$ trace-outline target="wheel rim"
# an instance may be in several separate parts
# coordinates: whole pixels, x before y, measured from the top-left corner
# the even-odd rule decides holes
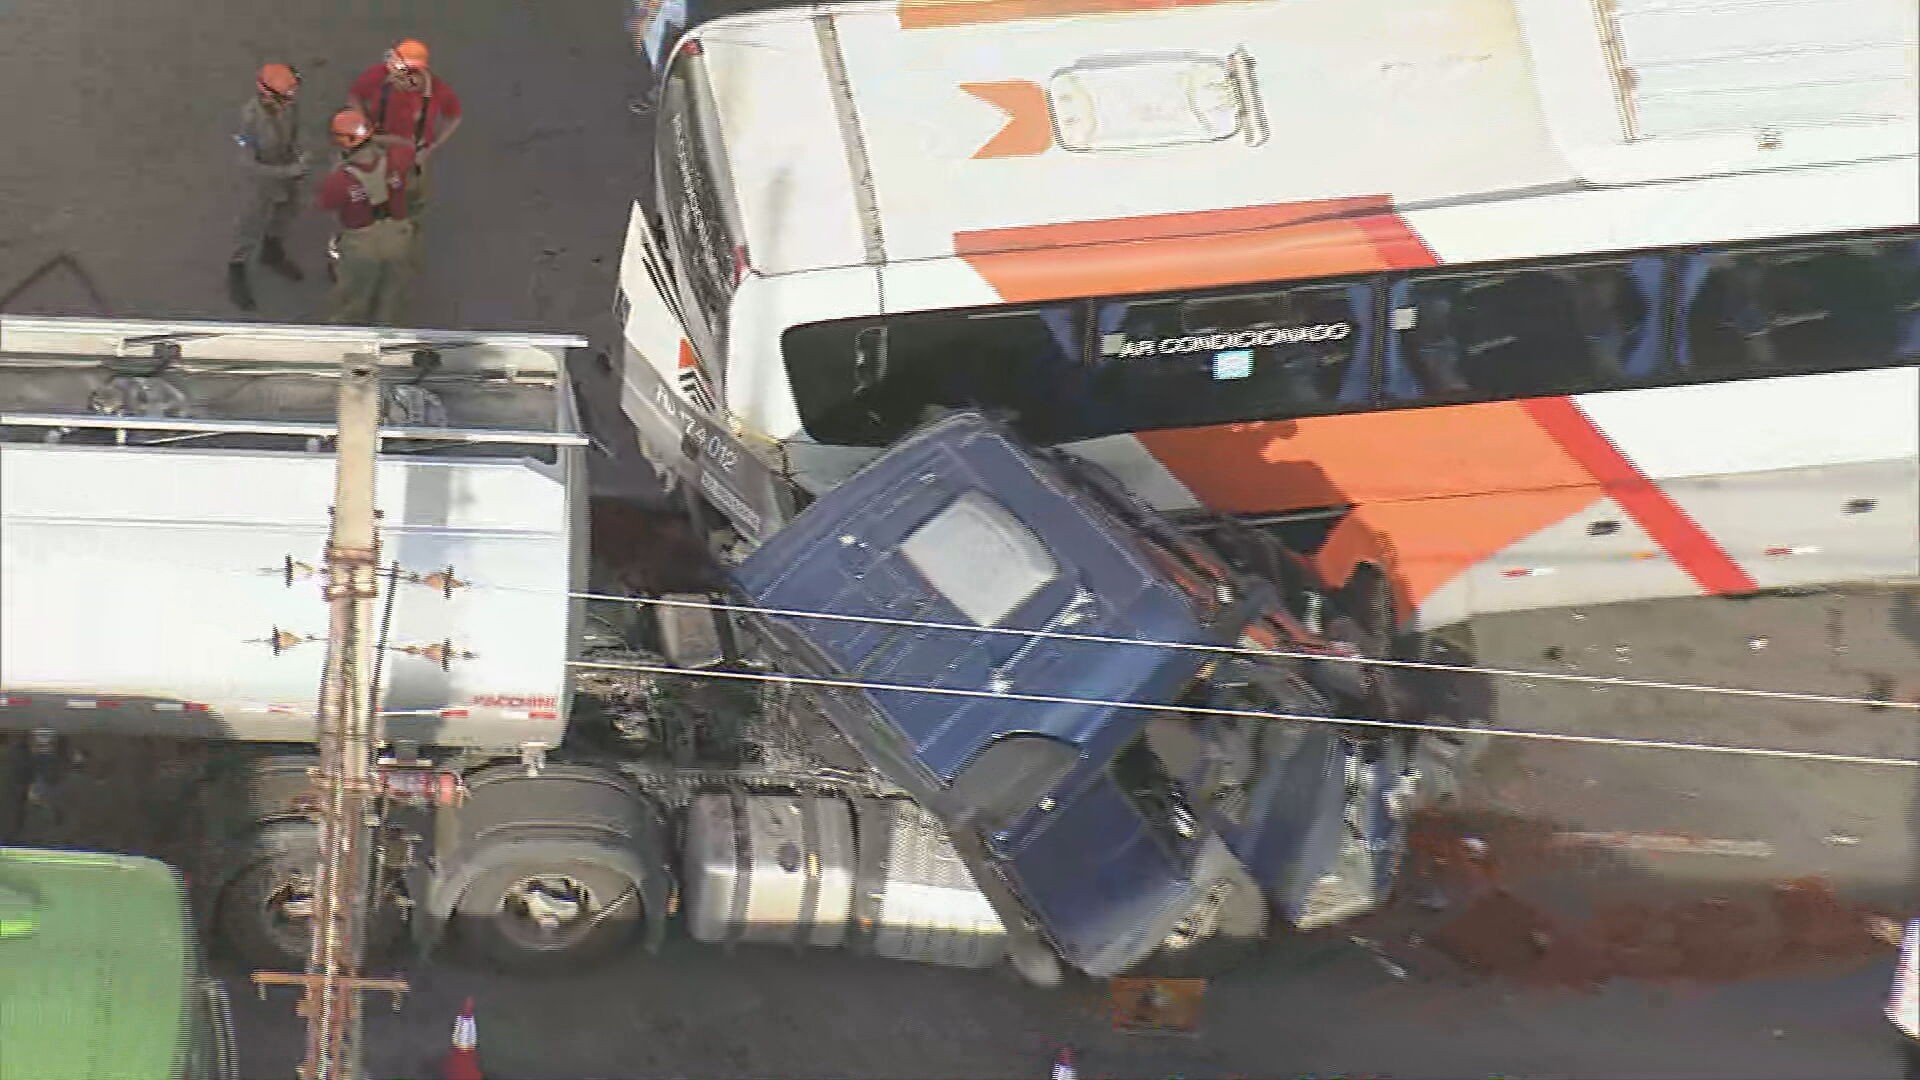
[[[496,919],[503,934],[518,947],[532,951],[553,952],[571,948],[587,936],[598,922],[592,890],[582,880],[563,874],[525,876],[504,890]]]
[[[311,943],[311,922],[314,904],[312,880],[306,875],[297,873],[286,876],[261,902],[260,920],[268,937],[283,952],[292,957],[306,956]]]

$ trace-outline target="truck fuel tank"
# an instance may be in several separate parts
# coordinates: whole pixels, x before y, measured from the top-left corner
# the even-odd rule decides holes
[[[852,913],[854,845],[851,811],[847,801],[831,797],[770,794],[708,793],[694,797],[689,807],[685,873],[690,934],[699,941],[720,944],[749,943],[839,947],[846,943]]]

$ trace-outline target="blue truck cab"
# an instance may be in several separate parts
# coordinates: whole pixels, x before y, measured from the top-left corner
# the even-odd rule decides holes
[[[1190,713],[1191,708],[1317,716],[1380,716],[1373,679],[1348,665],[1210,651],[1210,645],[1337,652],[1303,628],[1268,582],[1239,573],[1077,458],[1025,446],[994,420],[965,411],[936,419],[778,529],[732,571],[737,589],[766,614],[749,621],[777,667],[795,674],[956,692],[829,687],[815,691],[822,713],[875,768],[943,820],[1006,925],[1022,925],[1069,966],[1096,977],[1149,970],[1201,972],[1258,944],[1275,921],[1306,930],[1373,909],[1391,886],[1415,772],[1404,739],[1327,724]]]

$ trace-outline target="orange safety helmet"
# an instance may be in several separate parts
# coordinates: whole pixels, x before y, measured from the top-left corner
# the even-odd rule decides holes
[[[289,65],[281,63],[268,63],[260,67],[256,76],[257,87],[262,91],[283,98],[291,97],[295,92],[299,83],[298,73]]]
[[[429,51],[425,44],[415,39],[406,39],[399,42],[388,51],[386,61],[388,67],[397,73],[408,71],[418,72],[428,69]]]
[[[364,113],[354,108],[346,108],[336,113],[329,124],[332,141],[344,150],[355,150],[366,143],[373,133],[371,125]]]

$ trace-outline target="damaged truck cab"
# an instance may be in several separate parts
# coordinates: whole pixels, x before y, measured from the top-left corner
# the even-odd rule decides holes
[[[1307,930],[1371,909],[1390,887],[1415,774],[1405,740],[1318,721],[1270,720],[1247,714],[1323,717],[1382,715],[1378,684],[1351,665],[1300,659],[1300,653],[1336,653],[1288,612],[1271,584],[1234,570],[1080,461],[1024,446],[979,413],[955,413],[924,427],[779,529],[732,572],[739,589],[763,614],[750,619],[778,669],[831,684],[814,691],[828,720],[880,772],[940,818],[1017,943],[1023,924],[1070,966],[1096,978],[1147,968],[1201,972],[1232,961],[1264,937],[1273,919]]]

